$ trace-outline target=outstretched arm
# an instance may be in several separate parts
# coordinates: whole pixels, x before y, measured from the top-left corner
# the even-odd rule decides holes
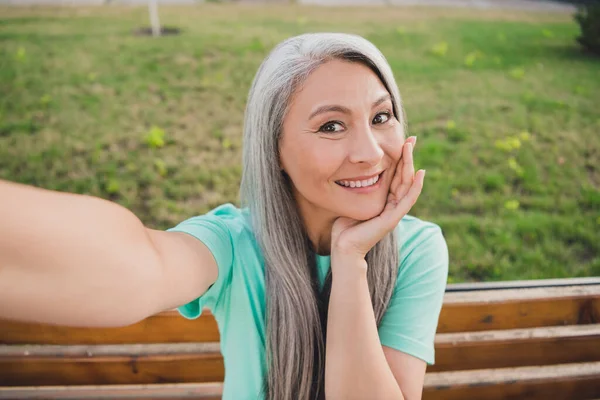
[[[200,295],[217,279],[217,267],[211,253],[205,245],[190,236],[176,232],[163,232],[145,228],[141,221],[129,210],[113,202],[90,196],[47,190],[0,180],[0,318],[78,326],[120,326],[133,323],[159,311],[185,303]]]

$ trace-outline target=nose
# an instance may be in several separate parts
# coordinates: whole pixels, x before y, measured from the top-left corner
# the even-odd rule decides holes
[[[352,138],[352,142],[348,160],[352,163],[365,163],[371,165],[378,165],[381,161],[384,155],[384,152],[376,136],[372,131],[371,127],[369,126],[356,131]]]

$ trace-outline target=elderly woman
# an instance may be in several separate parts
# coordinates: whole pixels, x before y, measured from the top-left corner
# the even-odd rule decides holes
[[[260,399],[421,399],[426,366],[434,362],[434,338],[448,274],[448,250],[440,227],[406,214],[420,195],[426,171],[414,172],[412,153],[417,137],[405,138],[405,123],[399,92],[392,71],[381,52],[372,43],[356,35],[326,33],[295,36],[277,45],[261,65],[250,89],[245,118],[241,208],[225,203],[205,215],[195,216],[164,232],[146,228],[134,214],[115,203],[92,197],[51,191],[0,181],[0,318],[92,327],[128,325],[174,306],[185,318],[197,318],[206,306],[213,312],[219,326],[226,373],[223,394],[225,400]]]

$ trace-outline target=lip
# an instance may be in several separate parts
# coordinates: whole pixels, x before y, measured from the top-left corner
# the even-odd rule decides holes
[[[352,193],[361,194],[366,194],[371,193],[378,190],[382,186],[383,176],[386,170],[380,172],[378,181],[374,184],[370,186],[364,187],[347,187],[337,183],[339,181],[336,181],[336,185],[343,189],[351,191]],[[368,177],[370,178],[375,177],[379,175],[372,175]],[[355,179],[358,180],[360,179]]]
[[[336,181],[336,182],[347,181],[358,181],[367,180],[375,177],[381,175],[383,172],[383,170],[376,173],[366,176],[362,176],[350,178],[345,178],[337,180]]]

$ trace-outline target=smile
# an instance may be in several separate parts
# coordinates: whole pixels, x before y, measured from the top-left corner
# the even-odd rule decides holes
[[[378,183],[383,173],[382,171],[380,174],[365,179],[349,180],[343,180],[335,181],[336,184],[345,188],[351,189],[368,188],[374,188],[380,186],[376,183]]]

